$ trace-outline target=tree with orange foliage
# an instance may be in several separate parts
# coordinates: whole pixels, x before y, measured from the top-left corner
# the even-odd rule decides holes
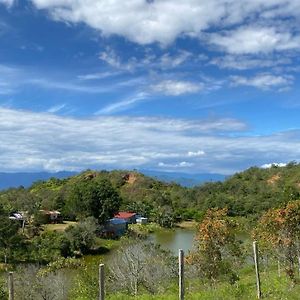
[[[239,242],[236,240],[235,233],[236,223],[227,216],[227,209],[211,209],[206,212],[203,220],[199,225],[194,244],[194,248],[187,259],[187,263],[196,265],[201,275],[214,283],[221,277],[227,278],[233,284],[238,278],[237,274],[233,271],[235,264],[238,264],[242,255]]]
[[[299,256],[300,224],[300,201],[289,202],[284,208],[275,209],[271,209],[262,216],[254,233],[254,237],[259,240],[262,245],[267,249],[272,249],[275,255],[279,261],[283,262],[286,273],[290,278],[291,280],[295,281],[295,266]]]

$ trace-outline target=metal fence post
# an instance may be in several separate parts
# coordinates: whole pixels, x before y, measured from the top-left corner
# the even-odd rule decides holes
[[[9,296],[9,300],[14,300],[14,285],[13,272],[9,272],[8,277],[8,282]]]
[[[184,300],[184,251],[181,249],[179,249],[179,300]]]
[[[254,260],[255,266],[256,278],[257,294],[257,298],[260,299],[261,299],[262,294],[261,291],[261,287],[260,278],[259,269],[258,252],[257,242],[255,241],[254,240],[253,245]]]
[[[104,264],[100,264],[99,267],[99,300],[104,300],[105,294],[104,287],[105,289],[104,284],[105,275],[104,270]]]

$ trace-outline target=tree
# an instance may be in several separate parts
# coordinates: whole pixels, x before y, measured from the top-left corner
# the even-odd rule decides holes
[[[169,228],[173,227],[174,223],[176,222],[175,213],[172,208],[173,207],[167,206],[159,206],[155,208],[154,207],[151,217],[152,221],[153,220],[160,225],[160,226]]]
[[[0,300],[4,300],[8,299],[7,287],[7,283],[5,281],[3,277],[0,277]]]
[[[96,218],[100,224],[104,223],[107,219],[111,218],[119,209],[121,203],[121,199],[119,195],[112,185],[109,181],[105,179],[89,178],[84,178],[73,184],[73,185],[67,199],[66,211],[75,216],[79,219],[87,217],[92,216]]]
[[[109,264],[110,276],[110,280],[112,284],[112,288],[116,290],[117,289],[125,290],[129,293],[137,296],[140,289],[144,289],[149,292],[154,293],[158,291],[159,287],[161,288],[166,281],[176,276],[176,263],[170,253],[162,250],[159,246],[138,240],[134,240],[128,243],[127,243],[120,248]]]
[[[71,284],[70,275],[67,270],[60,270],[49,272],[45,272],[37,266],[33,265],[29,265],[25,267],[19,267],[18,270],[15,274],[15,295],[16,299],[37,300],[35,299],[52,300],[64,300],[71,299],[69,296],[69,292],[71,288]]]
[[[19,234],[20,225],[17,221],[8,219],[8,213],[7,215],[0,204],[0,248],[8,258],[12,256],[13,256],[14,252],[18,250],[20,250],[23,240],[23,236]]]
[[[65,253],[64,249],[64,245],[66,241],[65,237],[62,233],[54,232],[49,231],[49,232],[46,231],[35,237],[31,240],[31,249],[30,258],[41,263],[47,263],[53,261],[57,259],[62,255],[70,254],[71,252]]]
[[[202,276],[212,281],[212,283],[216,282],[219,277],[224,276],[231,282],[235,282],[238,278],[237,275],[234,271],[234,266],[240,260],[236,259],[241,257],[241,250],[239,246],[239,243],[236,239],[234,230],[236,225],[227,215],[227,209],[211,209],[206,212],[203,220],[199,225],[198,231],[196,234],[194,248],[189,256],[188,255],[187,261],[189,264],[193,264],[197,266]]]
[[[279,261],[284,263],[285,270],[290,279],[294,281],[295,279],[295,265],[297,260],[298,260],[300,248],[300,201],[294,201],[288,203],[285,207],[277,209],[271,209],[262,216],[254,233],[254,237],[259,240],[264,247],[273,251],[275,250],[275,255]]]
[[[69,243],[69,245],[71,252],[76,253],[85,254],[89,252],[95,245],[96,240],[97,222],[95,218],[91,217],[89,217],[83,221],[78,224],[77,225],[68,227],[65,232],[65,235]]]

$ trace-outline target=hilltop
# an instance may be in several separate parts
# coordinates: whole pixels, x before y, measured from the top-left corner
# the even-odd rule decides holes
[[[0,173],[0,190],[11,188],[16,188],[20,186],[29,187],[35,182],[41,180],[47,180],[51,178],[55,178],[62,179],[72,176],[76,175],[80,172],[61,171],[53,173],[49,172],[24,172],[6,173],[4,172]],[[208,173],[192,174],[176,172],[162,172],[150,170],[139,170],[139,172],[145,175],[167,183],[174,182],[186,187],[191,187],[207,182],[218,181],[222,181],[225,179],[225,175],[220,174]]]

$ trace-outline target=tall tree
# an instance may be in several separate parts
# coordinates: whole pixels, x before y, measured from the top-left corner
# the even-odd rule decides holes
[[[199,225],[198,231],[196,235],[194,248],[187,260],[189,264],[195,264],[198,268],[202,276],[208,279],[213,283],[217,281],[218,278],[224,276],[231,282],[235,282],[238,278],[234,271],[234,265],[238,262],[237,258],[241,257],[241,250],[239,246],[239,243],[236,239],[234,230],[236,225],[227,215],[227,209],[212,209],[207,211],[202,222]]]
[[[284,263],[285,270],[290,279],[295,280],[295,264],[299,258],[300,248],[300,201],[294,201],[288,203],[285,207],[277,209],[271,209],[262,216],[254,233],[255,238],[257,238],[266,249],[271,249],[274,254],[274,249],[278,260]]]
[[[117,191],[113,187],[109,180],[103,179],[91,178],[84,178],[77,182],[73,185],[67,199],[67,205],[66,210],[72,213],[79,219],[86,218],[84,217],[92,216],[97,219],[100,224],[105,222],[105,221],[113,216],[119,209],[121,203],[121,199]]]

